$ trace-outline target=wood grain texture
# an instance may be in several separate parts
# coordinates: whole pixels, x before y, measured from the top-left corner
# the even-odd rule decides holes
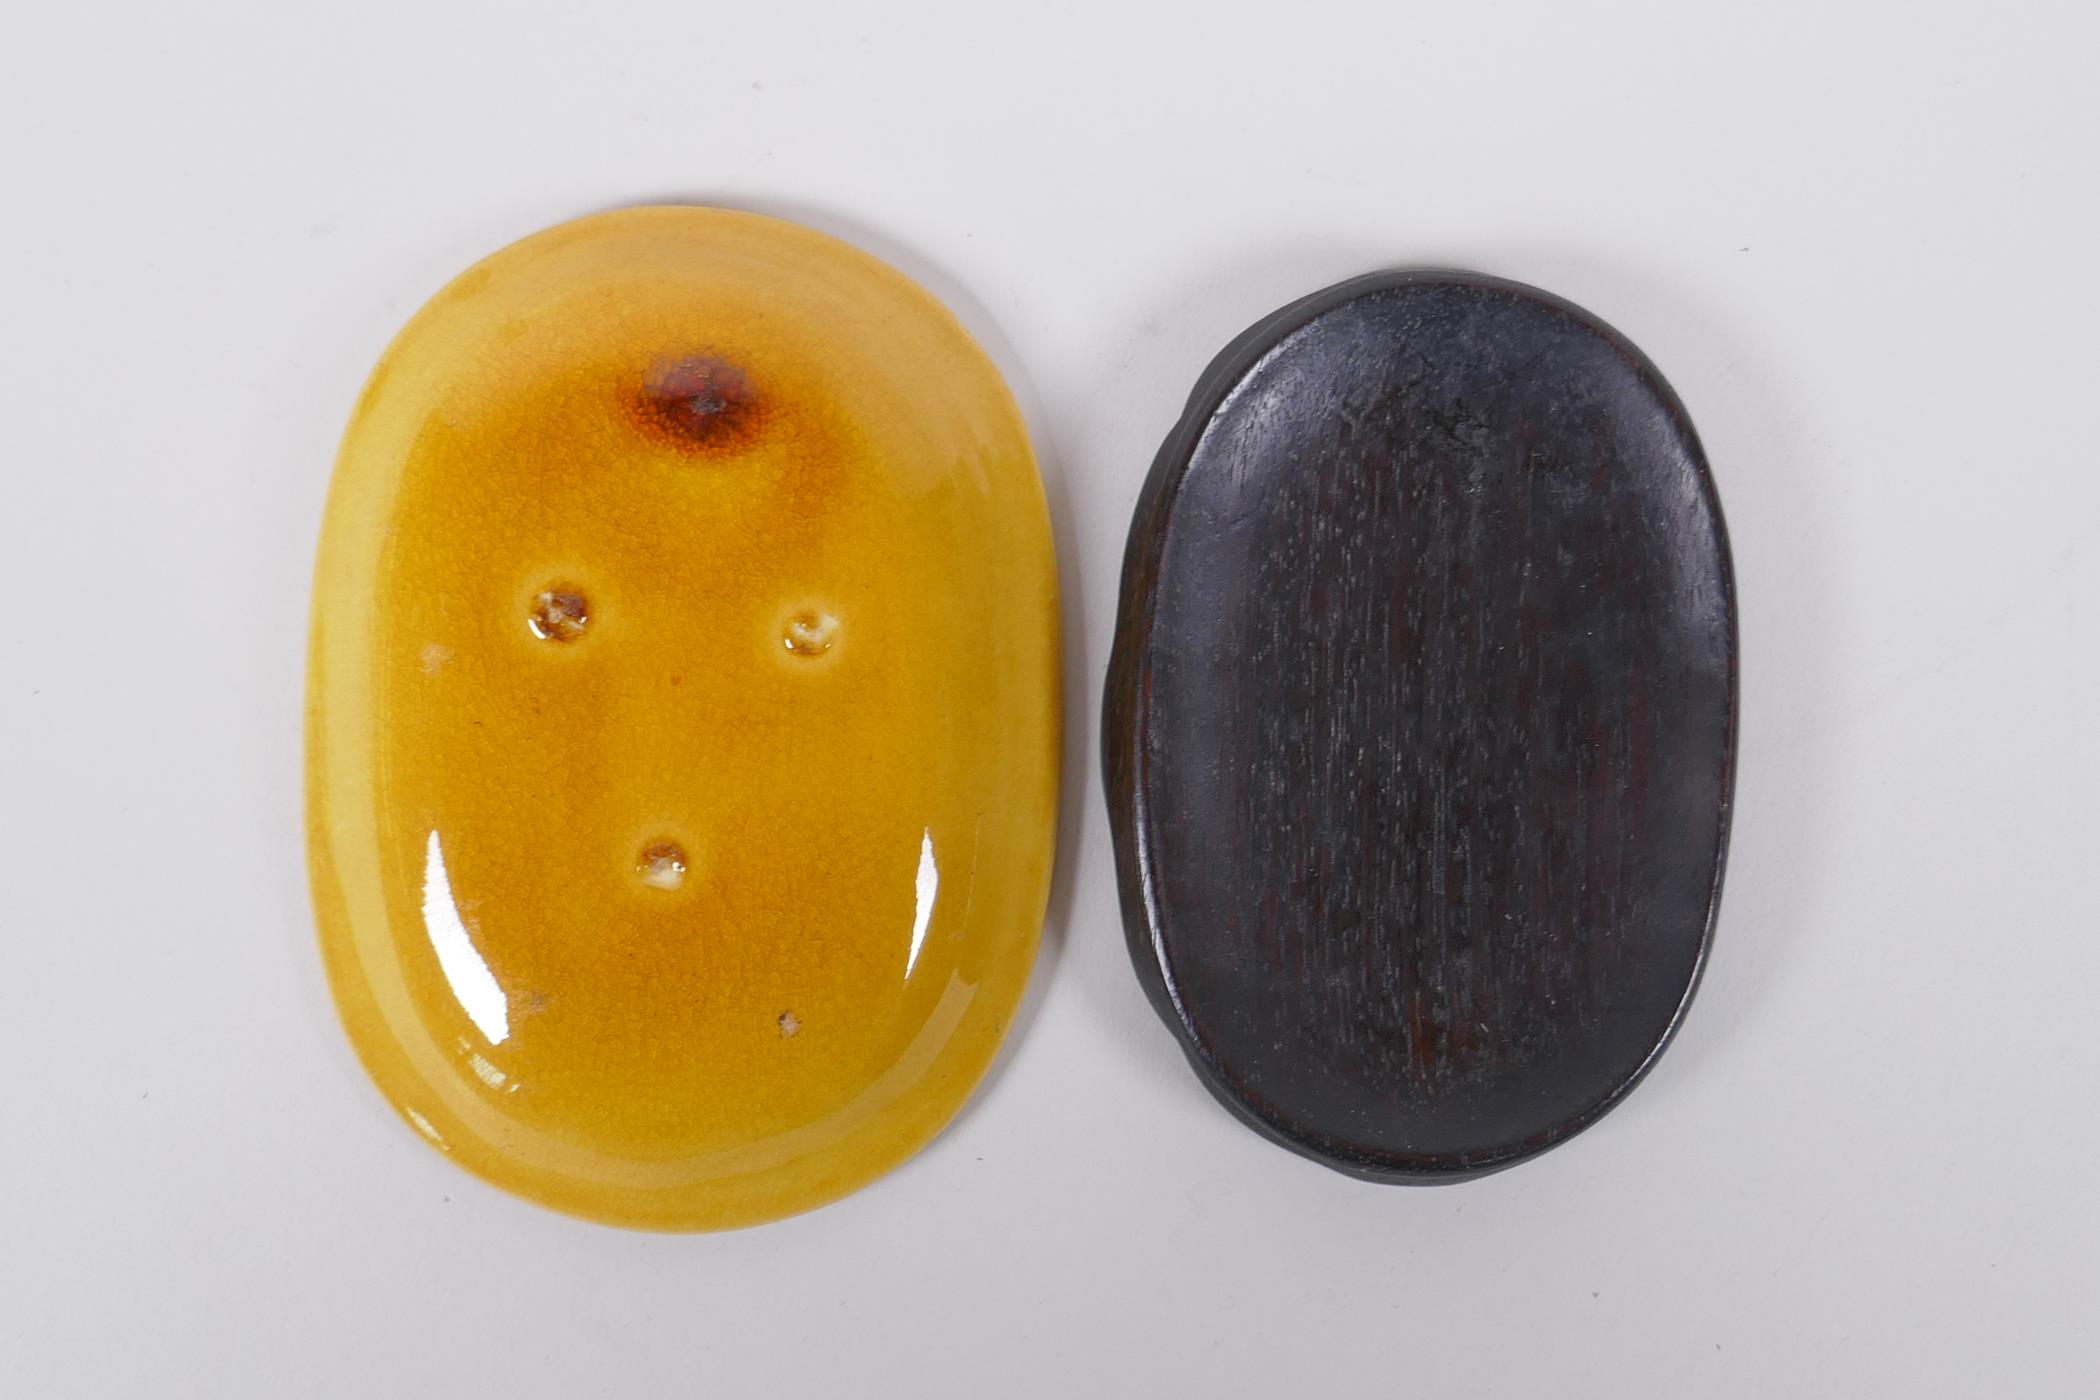
[[[1243,334],[1206,371],[1154,465],[1133,521],[1104,708],[1104,768],[1130,952],[1150,996],[1206,1084],[1241,1118],[1282,1144],[1354,1175],[1405,1182],[1462,1179],[1515,1163],[1580,1131],[1620,1099],[1652,1064],[1687,1009],[1709,946],[1726,845],[1736,745],[1736,629],[1732,573],[1720,509],[1696,436],[1673,392],[1633,346],[1585,312],[1536,290],[1469,274],[1393,271],[1342,284],[1284,309]]]

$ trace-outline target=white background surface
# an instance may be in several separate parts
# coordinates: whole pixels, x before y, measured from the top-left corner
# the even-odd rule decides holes
[[[1227,5],[684,4],[10,7],[0,22],[0,565],[0,1396],[2092,1395],[2100,1370],[2095,871],[2100,535],[2093,452],[2100,238],[2090,4]],[[568,1221],[478,1185],[413,1138],[364,1080],[332,1015],[310,929],[301,841],[299,723],[309,564],[334,445],[365,373],[411,310],[472,260],[551,221],[650,199],[720,202],[803,219],[886,256],[954,306],[1007,372],[1035,431],[1061,540],[1070,711],[1061,863],[1037,981],[995,1074],[955,1125],[904,1170],[817,1214],[730,1236],[649,1237]],[[1708,445],[1735,540],[1743,640],[1741,800],[1715,958],[1683,1036],[1628,1104],[1566,1148],[1486,1182],[1429,1191],[1359,1185],[1260,1142],[1208,1099],[1143,1001],[1121,945],[1093,737],[1122,541],[1139,481],[1199,369],[1228,338],[1275,305],[1351,274],[1398,263],[1454,264],[1539,283],[1590,307],[1643,345],[1681,392]]]

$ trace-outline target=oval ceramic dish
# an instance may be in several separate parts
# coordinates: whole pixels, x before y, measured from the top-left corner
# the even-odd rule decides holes
[[[886,265],[817,232],[747,213],[648,207],[589,218],[523,240],[467,272],[417,314],[377,367],[343,443],[320,547],[313,617],[308,737],[311,866],[325,961],[345,1025],[371,1077],[416,1130],[467,1168],[543,1204],[617,1224],[675,1229],[738,1226],[809,1208],[851,1190],[910,1155],[951,1117],[987,1066],[1027,981],[1046,897],[1056,799],[1058,705],[1055,570],[1043,495],[1023,426],[995,369],[942,306]]]

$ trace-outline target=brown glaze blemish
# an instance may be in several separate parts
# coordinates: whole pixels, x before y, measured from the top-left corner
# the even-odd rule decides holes
[[[763,414],[760,398],[748,375],[736,364],[713,354],[703,353],[659,361],[650,368],[630,403],[637,424],[650,436],[686,450],[716,451],[733,450],[748,443],[757,433]]]

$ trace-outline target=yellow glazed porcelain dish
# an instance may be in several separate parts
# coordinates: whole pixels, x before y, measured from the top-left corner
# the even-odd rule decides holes
[[[419,1133],[471,1171],[539,1203],[604,1222],[659,1229],[720,1229],[780,1218],[846,1194],[907,1158],[950,1120],[990,1062],[1028,979],[1046,899],[1056,810],[1058,709],[1055,565],[1041,485],[1016,407],[994,367],[938,302],[885,264],[802,226],[720,209],[644,208],[586,218],[523,240],[462,275],[416,315],[376,368],[343,442],[319,549],[310,657],[307,779],[311,870],[324,960],[348,1035],[379,1088]]]

